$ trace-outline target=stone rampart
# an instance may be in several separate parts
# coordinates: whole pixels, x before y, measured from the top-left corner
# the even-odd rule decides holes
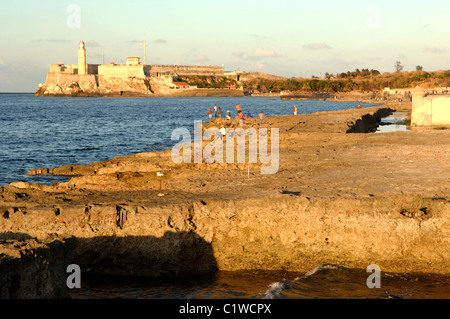
[[[143,65],[133,66],[129,65],[115,64],[111,64],[107,65],[98,65],[98,74],[106,78],[111,77],[117,78],[126,79],[130,77],[141,78],[145,78],[144,68]]]
[[[169,73],[167,72],[175,73],[180,76],[224,76],[224,66],[204,66],[170,65],[151,65],[150,72],[151,76],[156,76],[161,73],[162,74]]]

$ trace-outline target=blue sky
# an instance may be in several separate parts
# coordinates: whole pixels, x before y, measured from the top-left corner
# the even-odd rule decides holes
[[[258,0],[222,0],[108,1],[46,0],[36,1],[24,0],[20,1],[0,0],[0,92],[34,92],[40,83],[44,82],[50,64],[59,62],[69,64],[77,63],[77,47],[80,39],[86,42],[88,63],[103,63],[103,55],[106,62],[124,63],[127,56],[144,56],[143,41],[147,41],[147,64],[224,65],[226,70],[256,71],[288,77],[323,76],[326,72],[333,73],[364,68],[377,69],[382,72],[393,72],[395,61],[401,61],[407,71],[413,71],[416,65],[422,65],[427,72],[450,68],[449,20],[450,0],[409,1],[359,0],[330,1],[278,0],[274,1]]]

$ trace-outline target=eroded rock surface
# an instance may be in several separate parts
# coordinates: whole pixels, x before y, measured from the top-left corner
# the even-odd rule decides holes
[[[72,176],[69,182],[49,186],[19,182],[0,188],[0,228],[3,233],[23,233],[31,238],[45,242],[50,238],[63,240],[74,237],[73,261],[85,269],[109,274],[136,275],[159,278],[211,274],[218,270],[265,269],[270,270],[306,271],[325,263],[337,263],[359,268],[375,263],[384,271],[401,272],[405,271],[450,274],[450,130],[411,131],[380,134],[346,133],[368,114],[373,119],[386,106],[294,116],[267,117],[265,127],[280,129],[279,168],[277,174],[265,175],[260,174],[261,163],[247,164],[207,163],[175,164],[171,158],[171,151],[142,153],[87,165],[35,169],[29,174],[58,174]],[[209,125],[237,126],[238,122],[222,120]],[[246,120],[247,127],[259,128],[258,119]],[[164,178],[158,178],[156,172],[164,172]],[[159,196],[161,186],[164,196]]]

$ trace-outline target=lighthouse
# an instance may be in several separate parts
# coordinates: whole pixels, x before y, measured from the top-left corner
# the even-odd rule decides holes
[[[86,52],[85,45],[83,41],[82,40],[79,44],[78,57],[78,73],[79,75],[83,75],[87,74],[86,56]]]

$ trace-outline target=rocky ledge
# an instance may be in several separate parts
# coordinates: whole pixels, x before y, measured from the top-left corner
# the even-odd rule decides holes
[[[448,158],[450,147],[450,130],[411,131],[377,134],[365,134],[381,114],[392,112],[393,107],[380,106],[368,108],[294,116],[275,116],[266,118],[266,127],[280,129],[279,168],[276,174],[260,175],[261,163],[247,164],[206,163],[174,164],[170,151],[142,153],[96,163],[33,170],[28,174],[51,174],[72,176],[71,181],[50,186],[18,182],[0,188],[0,229],[3,234],[21,234],[40,243],[72,240],[67,249],[68,262],[77,264],[87,273],[142,276],[154,278],[180,278],[188,276],[209,276],[220,270],[266,270],[307,271],[325,263],[340,264],[364,269],[371,264],[378,264],[385,272],[425,272],[449,275],[450,263],[450,162]],[[238,126],[236,121],[221,120],[204,126]],[[246,120],[246,127],[260,127],[257,119]],[[3,241],[0,249],[11,251],[12,245]],[[60,262],[52,265],[60,271],[68,266]],[[2,264],[10,259],[11,252],[2,256]],[[32,291],[37,283],[32,281],[29,287]],[[164,178],[158,178],[157,172],[164,172]]]

